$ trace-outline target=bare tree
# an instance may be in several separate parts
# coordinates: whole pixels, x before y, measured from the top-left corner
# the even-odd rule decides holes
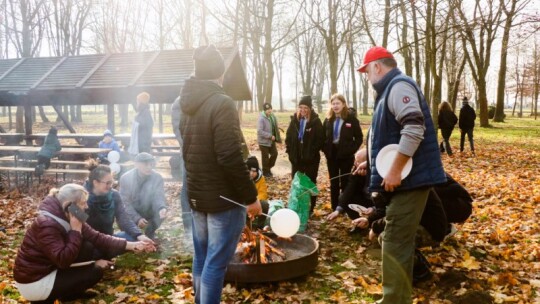
[[[45,4],[45,0],[8,0],[6,5],[7,15],[11,16],[6,22],[7,26],[6,31],[6,37],[15,48],[19,57],[33,57],[39,52],[44,33],[44,12],[43,8]],[[18,105],[16,113],[16,131],[20,133],[24,131],[24,108]]]
[[[495,112],[494,121],[499,122],[504,122],[504,95],[506,83],[507,63],[507,53],[510,36],[510,32],[514,24],[513,23],[520,11],[522,11],[530,2],[530,0],[521,1],[519,0],[509,0],[509,3],[505,3],[505,1],[501,0],[500,3],[501,8],[506,17],[503,30],[503,36],[501,42],[500,65],[498,77],[497,92],[497,98]]]
[[[359,1],[328,0],[325,5],[323,1],[317,1],[307,2],[305,12],[310,18],[313,25],[317,29],[324,40],[328,59],[328,64],[330,84],[330,94],[336,93],[338,86],[337,84],[339,76],[339,56],[340,50],[350,33],[355,31],[354,23],[354,19],[349,16],[355,16],[359,10],[360,6]]]
[[[478,97],[477,102],[479,106],[480,114],[480,126],[485,127],[489,126],[488,113],[487,88],[487,79],[489,67],[491,60],[493,43],[497,36],[497,31],[501,23],[502,8],[498,5],[496,0],[475,0],[472,10],[472,14],[468,14],[469,10],[461,0],[453,0],[455,5],[457,15],[461,21],[463,28],[460,32],[467,61],[477,88],[477,93]]]

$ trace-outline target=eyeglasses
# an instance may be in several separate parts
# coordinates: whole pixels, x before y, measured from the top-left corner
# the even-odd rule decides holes
[[[108,186],[112,186],[114,182],[115,181],[110,180],[112,181],[108,181],[104,182],[106,181],[97,180],[97,182],[104,184],[106,184]]]

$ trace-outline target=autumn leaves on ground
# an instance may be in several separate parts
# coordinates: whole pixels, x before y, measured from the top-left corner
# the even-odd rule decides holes
[[[415,288],[414,293],[416,303],[536,303],[540,302],[540,179],[540,122],[529,119],[510,119],[505,123],[486,129],[475,128],[477,156],[472,158],[470,153],[455,153],[454,157],[443,156],[444,168],[469,190],[474,198],[474,213],[466,223],[458,226],[458,232],[439,247],[422,249],[432,265],[433,279]],[[320,241],[319,265],[314,273],[292,281],[244,286],[227,283],[222,300],[227,303],[371,303],[380,297],[380,250],[377,245],[367,240],[367,233],[349,235],[350,222],[343,217],[333,222],[327,222],[324,216],[330,212],[327,166],[322,162],[318,182],[321,194],[318,207],[306,233]],[[191,303],[191,256],[181,247],[182,229],[178,199],[179,183],[168,183],[166,187],[168,202],[173,215],[161,229],[159,236],[161,245],[160,253],[142,255],[126,254],[117,259],[115,270],[109,271],[96,289],[101,295],[87,303]],[[48,180],[30,189],[4,189],[0,194],[0,226],[5,227],[5,232],[0,232],[0,303],[18,303],[23,301],[13,284],[12,271],[15,254],[27,225],[33,220],[37,205],[55,181]],[[269,182],[269,194],[272,199],[287,200],[290,183],[290,177],[282,175]],[[255,113],[244,116],[244,132],[251,150],[255,150]],[[451,142],[456,149],[459,141],[455,130]],[[286,128],[287,114],[280,114],[282,127]],[[370,117],[361,117],[364,130]],[[282,148],[279,157],[286,157]]]

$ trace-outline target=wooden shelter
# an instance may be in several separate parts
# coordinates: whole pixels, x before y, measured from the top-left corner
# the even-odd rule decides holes
[[[53,106],[71,132],[75,132],[60,110],[60,106],[67,105],[129,104],[134,103],[137,94],[146,91],[151,95],[151,103],[172,103],[179,94],[184,81],[192,74],[194,67],[192,57],[193,49],[128,53],[83,55],[78,56],[25,58],[0,60],[0,106],[25,106],[25,134],[32,134],[31,106]],[[237,100],[251,100],[251,92],[237,47],[219,48],[224,58],[226,67],[223,86],[228,95]],[[114,107],[110,106],[108,110],[108,129],[114,129]]]

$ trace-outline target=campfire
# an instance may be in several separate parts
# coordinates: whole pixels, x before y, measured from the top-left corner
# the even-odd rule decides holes
[[[245,226],[239,242],[237,246],[236,253],[238,260],[239,260],[246,264],[263,264],[284,261],[286,257],[285,253],[281,250],[277,248],[277,242],[274,240],[268,237],[261,231],[252,231],[249,227]]]

